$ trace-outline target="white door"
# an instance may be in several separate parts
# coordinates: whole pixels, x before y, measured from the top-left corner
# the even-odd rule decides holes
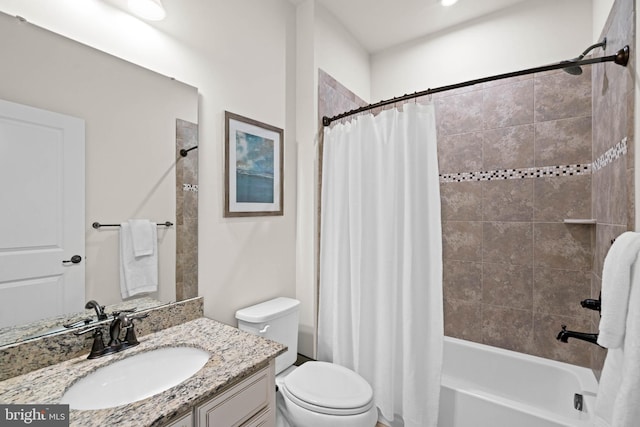
[[[84,297],[84,191],[85,131],[84,120],[48,111],[0,100],[0,327],[12,326],[66,313],[83,311]]]

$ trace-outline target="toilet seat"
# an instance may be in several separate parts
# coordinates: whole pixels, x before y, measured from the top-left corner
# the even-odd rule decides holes
[[[353,415],[367,412],[373,405],[373,391],[370,385],[358,374],[341,366],[325,362],[318,362],[314,361],[303,364],[284,378],[282,390],[284,395],[296,405],[314,412],[331,415]]]

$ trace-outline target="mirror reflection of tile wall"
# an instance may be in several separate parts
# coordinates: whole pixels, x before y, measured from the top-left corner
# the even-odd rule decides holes
[[[193,123],[178,119],[176,123],[176,156],[177,160],[176,171],[176,226],[178,230],[176,246],[176,300],[180,301],[198,296],[198,148],[191,150],[183,157],[180,153],[180,149],[188,150],[198,145],[198,125]]]

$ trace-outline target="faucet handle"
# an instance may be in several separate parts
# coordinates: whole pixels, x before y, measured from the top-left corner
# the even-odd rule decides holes
[[[89,354],[88,359],[94,359],[102,356],[107,354],[103,338],[103,334],[100,327],[95,326],[81,331],[74,332],[74,334],[78,336],[83,335],[90,332],[93,332],[92,338],[94,339],[91,350]]]
[[[599,299],[585,299],[580,302],[581,306],[588,309],[596,311],[601,311],[601,300]]]
[[[137,314],[128,316],[127,317],[132,320],[135,319],[143,319],[148,317],[149,315],[149,313],[139,313],[141,314]]]
[[[125,316],[122,322],[123,327],[126,331],[125,341],[128,346],[133,346],[139,344],[135,332],[133,320],[136,319],[142,319],[148,317],[149,313],[144,313],[142,314],[138,314],[129,316]]]
[[[101,333],[100,329],[98,326],[94,326],[83,330],[77,331],[73,331],[74,335],[78,336],[83,335],[90,332],[94,331],[98,331]],[[94,334],[95,336],[95,333]]]

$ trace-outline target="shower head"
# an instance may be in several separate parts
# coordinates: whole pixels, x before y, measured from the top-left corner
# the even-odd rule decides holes
[[[581,67],[579,66],[568,66],[567,68],[563,68],[563,71],[567,72],[568,74],[575,75],[581,75],[583,71]],[[578,61],[582,59],[582,57],[578,57],[570,61],[562,61],[562,63],[568,63]]]
[[[586,55],[594,49],[600,47],[606,50],[606,44],[607,42],[605,37],[602,42],[594,44],[590,46],[580,55],[578,57],[568,61],[563,61],[560,63],[570,63],[582,60]],[[577,65],[572,66],[568,66],[565,68],[563,68],[564,71],[572,75],[582,75],[582,68]]]

